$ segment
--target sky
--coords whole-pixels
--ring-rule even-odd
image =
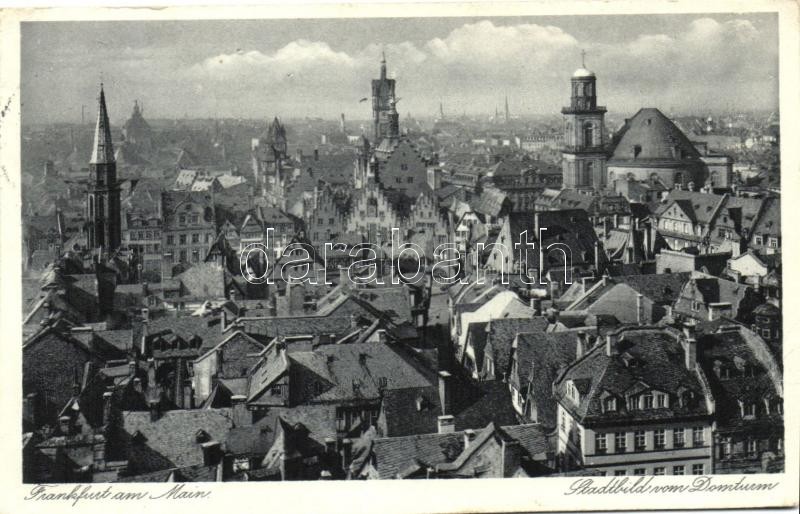
[[[667,112],[700,114],[717,110],[773,110],[778,105],[778,15],[769,13],[738,14],[640,15],[535,17],[165,21],[33,22],[22,24],[22,92],[24,123],[79,122],[83,104],[90,119],[95,116],[99,82],[103,80],[112,124],[129,117],[135,98],[143,104],[145,118],[202,118],[206,117],[283,118],[310,117],[368,119],[371,103],[358,101],[370,95],[370,80],[378,76],[381,51],[385,52],[390,76],[397,79],[398,110],[402,116],[434,116],[442,102],[446,114],[488,114],[502,108],[506,94],[512,115],[558,114],[569,98],[569,77],[581,64],[581,51],[586,50],[586,66],[597,74],[598,102],[617,115],[631,116],[641,107],[657,107]]]

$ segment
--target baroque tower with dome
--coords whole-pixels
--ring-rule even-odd
[[[585,67],[585,62],[583,66],[574,72],[571,78],[571,90],[570,105],[562,108],[564,119],[564,145],[562,153],[563,189],[583,189],[600,190],[605,187],[606,165],[604,116],[607,108],[597,105],[596,75]]]

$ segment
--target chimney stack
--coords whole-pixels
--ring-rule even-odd
[[[530,302],[530,306],[533,312],[533,315],[536,316],[541,315],[541,299],[536,297],[531,297],[529,301]]]
[[[129,370],[129,376],[133,377],[136,375],[137,369],[137,363],[135,360],[131,360],[128,365]]]
[[[201,444],[203,459],[203,464],[206,466],[217,465],[221,463],[223,454],[221,448],[221,444],[217,441],[213,440]]]
[[[341,442],[342,452],[342,467],[346,473],[352,461],[352,440],[348,438],[344,438]]]
[[[686,369],[693,372],[697,364],[697,340],[692,337],[686,339],[684,344],[685,358],[685,363]]]
[[[71,432],[72,424],[72,420],[70,416],[65,415],[59,418],[59,425],[60,431],[62,435],[67,436],[72,435]]]
[[[580,358],[587,350],[587,339],[585,331],[580,330],[577,335],[576,358]]]
[[[455,433],[455,425],[454,416],[450,415],[442,415],[437,418],[438,422],[438,434]]]
[[[466,429],[464,432],[464,448],[465,450],[469,447],[470,443],[474,440],[476,435],[474,430],[472,429]]]
[[[606,335],[606,345],[605,350],[606,356],[610,357],[614,355],[618,338],[618,334],[610,333]]]
[[[502,440],[502,456],[503,460],[502,465],[504,478],[512,477],[521,465],[521,446],[519,441],[514,439],[510,440]]]
[[[157,400],[148,400],[148,407],[150,415],[150,422],[156,422],[160,417],[160,402]]]
[[[533,237],[537,241],[539,240],[540,228],[540,215],[537,211],[534,214],[534,229],[535,233]],[[541,241],[538,242],[541,244]]]
[[[112,400],[112,392],[107,391],[103,393],[103,400],[102,398],[103,406],[103,425],[107,426],[111,423]]]
[[[636,300],[637,304],[636,309],[637,307],[637,325],[644,325],[644,313],[643,294],[639,293]]]
[[[450,414],[452,407],[452,377],[450,373],[446,371],[439,371],[439,395],[443,415],[447,415]]]
[[[232,411],[232,420],[235,427],[243,427],[252,425],[252,414],[248,409],[246,403],[246,396],[242,395],[234,395],[231,397]]]
[[[221,310],[221,322],[220,320],[221,331],[224,333],[229,325],[228,314],[227,310],[223,307]]]
[[[594,247],[594,263],[595,269],[597,273],[600,273],[600,254],[599,243],[595,240]]]
[[[140,377],[135,377],[133,380],[133,387],[135,392],[139,394],[143,394],[143,389],[142,382]]]

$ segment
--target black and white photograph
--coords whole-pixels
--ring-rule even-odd
[[[782,217],[792,232],[792,200],[782,212],[782,191],[799,171],[781,156],[799,135],[787,136],[781,94],[797,95],[797,84],[782,80],[781,10],[615,13],[471,11],[464,6],[418,17],[410,7],[390,15],[298,16],[197,16],[139,13],[18,20],[18,77],[4,83],[1,152],[16,151],[16,159],[3,158],[3,259],[18,275],[2,275],[4,309],[14,309],[9,347],[20,365],[6,367],[10,410],[9,451],[27,508],[76,508],[151,486],[150,499],[210,502],[211,483],[246,482],[234,490],[280,496],[281,483],[301,481],[312,495],[317,482],[362,482],[355,492],[375,481],[425,482],[428,495],[453,482],[479,488],[484,479],[529,491],[555,487],[565,510],[587,510],[598,497],[663,493],[646,508],[668,508],[672,496],[724,492],[735,507],[758,497],[761,506],[796,505],[797,491],[778,482],[797,473],[796,426],[784,425],[785,373],[792,375],[783,339],[793,333],[791,288],[784,273]],[[439,512],[417,497],[412,512]]]

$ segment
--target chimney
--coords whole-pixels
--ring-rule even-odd
[[[154,388],[156,384],[155,363],[154,359],[152,357],[147,360],[147,385],[150,389]]]
[[[696,323],[692,320],[687,320],[683,325],[683,331],[686,339],[695,339],[696,333]]]
[[[135,392],[139,394],[143,394],[143,389],[142,382],[140,377],[135,377],[133,380],[133,387]]]
[[[108,391],[103,393],[102,403],[103,407],[103,425],[107,426],[111,423],[112,401],[112,392]]]
[[[685,358],[685,363],[686,369],[690,371],[694,371],[697,363],[697,340],[692,337],[686,339],[684,344]]]
[[[582,330],[577,333],[576,354],[576,358],[580,358],[587,350],[587,340],[586,333]]]
[[[179,358],[176,362],[175,373],[175,385],[174,402],[178,408],[183,409],[184,407],[184,362]]]
[[[324,440],[325,448],[327,454],[330,455],[334,454],[336,451],[336,441],[334,438],[330,437],[326,437]]]
[[[619,215],[615,213],[613,216],[613,224],[614,228],[618,228],[619,222]]]
[[[160,402],[157,400],[148,400],[148,407],[150,414],[150,422],[156,422],[160,417],[161,412],[160,411]]]
[[[637,318],[637,325],[644,325],[644,313],[643,296],[640,292],[637,296],[636,305],[637,310],[636,314]]]
[[[252,414],[248,409],[246,403],[246,396],[242,395],[233,395],[231,398],[233,423],[235,427],[241,427],[250,426],[252,423]]]
[[[502,453],[503,461],[502,465],[504,478],[512,477],[519,468],[521,463],[521,450],[519,441],[514,439],[508,440],[502,440]]]
[[[446,371],[439,371],[439,397],[443,415],[447,415],[451,412],[452,406],[452,377],[450,373]]]
[[[596,272],[599,273],[600,271],[600,256],[599,243],[595,240],[594,247],[594,264]]]
[[[603,220],[603,233],[605,238],[608,238],[609,234],[608,219],[608,217],[604,217]]]
[[[64,416],[59,417],[59,425],[61,434],[65,436],[71,435],[72,424],[72,420],[70,416]]]
[[[234,288],[231,288],[229,291],[229,297],[230,301],[235,302],[236,300],[236,292]]]
[[[33,428],[38,428],[38,397],[37,393],[30,393],[25,396],[23,404],[23,419],[27,420]]]
[[[224,333],[226,330],[229,323],[228,318],[228,314],[227,310],[223,307],[221,311],[221,322],[220,320],[221,331]]]
[[[348,438],[344,438],[341,442],[342,452],[342,467],[346,473],[352,461],[352,440]]]
[[[618,338],[618,334],[610,333],[606,335],[606,341],[605,354],[609,357],[613,356],[616,349],[617,342]]]
[[[201,448],[203,457],[203,465],[208,466],[220,464],[223,456],[220,443],[217,441],[213,440],[201,444]]]
[[[534,214],[534,229],[535,233],[533,237],[537,242],[539,239],[540,219],[540,215],[537,211]]]
[[[134,359],[128,363],[128,368],[129,376],[133,377],[136,375],[137,369],[137,363]]]
[[[472,429],[466,429],[464,432],[464,449],[467,449],[472,441],[474,440],[476,435],[474,430]]]
[[[529,301],[534,316],[537,316],[541,314],[541,299],[536,297],[531,297]]]
[[[438,434],[455,433],[455,425],[454,416],[450,415],[442,415],[437,418]]]
[[[149,309],[147,308],[143,308],[142,307],[141,312],[142,319],[144,323],[148,323],[149,321]]]
[[[319,159],[319,150],[320,149],[316,148],[314,150],[314,161],[318,161]]]

